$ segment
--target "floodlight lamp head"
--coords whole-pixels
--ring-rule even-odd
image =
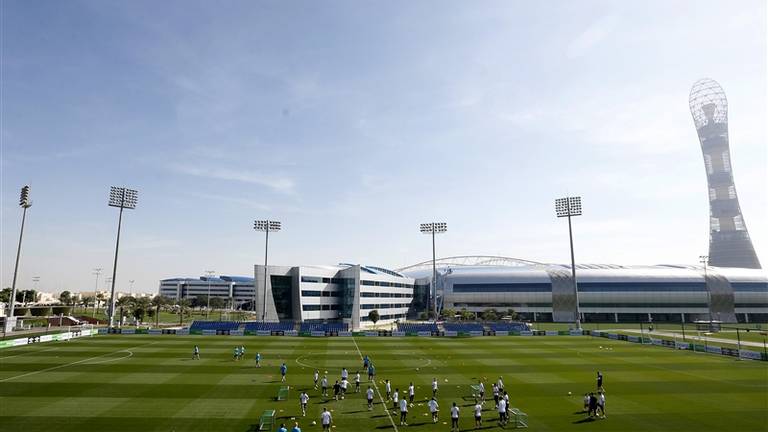
[[[121,208],[136,209],[138,192],[137,190],[130,189],[123,187],[114,187],[110,187],[109,206]]]
[[[26,185],[21,188],[21,189],[19,205],[24,208],[28,208],[32,206],[32,201],[31,201],[29,196],[30,192],[30,185]]]
[[[281,230],[281,222],[277,221],[265,220],[254,220],[254,230],[261,231],[277,231]]]
[[[447,231],[447,223],[443,222],[434,222],[430,223],[424,223],[420,224],[420,232],[426,234],[434,234],[443,233]]]
[[[575,196],[577,197],[567,197],[556,199],[555,202],[556,215],[559,217],[578,216],[582,214],[581,197]]]

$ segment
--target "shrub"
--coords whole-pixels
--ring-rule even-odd
[[[55,315],[69,315],[71,312],[72,308],[69,306],[53,306],[52,309],[52,314]]]
[[[30,311],[32,315],[38,317],[51,315],[52,311],[52,307],[33,307],[35,308],[30,308]]]
[[[25,307],[15,307],[14,310],[14,316],[17,316],[22,317],[28,314],[29,308]]]

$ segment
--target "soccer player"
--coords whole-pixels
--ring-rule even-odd
[[[314,389],[317,390],[318,386],[319,372],[320,371],[316,369],[314,372],[313,376],[314,384]]]
[[[240,358],[243,358],[245,354],[246,350],[245,346],[243,345],[241,345],[240,348]]]
[[[239,359],[240,354],[240,350],[239,346],[236,346],[233,351],[233,360],[236,361]]]
[[[408,404],[404,397],[403,399],[400,400],[400,425],[406,425],[407,427],[407,422]]]
[[[492,389],[494,398],[495,408],[498,408],[499,400],[499,389],[497,385],[497,384],[494,383],[492,386],[493,390]]]
[[[506,423],[506,402],[502,397],[499,401],[497,411],[498,411],[499,419],[499,425],[503,427]]]
[[[437,401],[434,396],[428,403],[428,407],[430,411],[432,418],[433,423],[437,423],[438,419],[439,406]]]
[[[368,370],[368,381],[373,381],[375,377],[375,368],[373,364],[371,363],[369,363]]]
[[[366,355],[363,360],[363,369],[367,369],[369,365],[370,361],[369,362],[369,357]]]
[[[369,385],[366,394],[368,405],[368,410],[373,410],[374,391]]]
[[[295,422],[294,426],[291,431],[292,432],[301,432],[301,430],[299,426],[298,422]]]
[[[302,412],[302,416],[306,416],[306,409],[309,398],[308,394],[304,390],[300,395],[300,404]]]
[[[198,360],[200,359],[200,350],[198,345],[195,345],[193,349],[193,354],[192,359],[195,360],[195,359]]]
[[[589,394],[590,402],[589,400],[588,416],[591,418],[596,415],[597,405],[597,399],[594,394],[595,393],[591,393]]]
[[[586,393],[585,392],[583,401],[584,405],[583,408],[583,412],[588,412],[589,408],[589,404],[590,398],[588,393]]]
[[[498,387],[500,392],[504,390],[504,384],[501,376],[500,376],[497,382],[497,387]]]
[[[326,407],[324,407],[322,412],[321,415],[321,422],[323,431],[330,431],[332,421],[332,417],[330,411],[329,413]]]
[[[605,393],[602,391],[600,391],[598,397],[597,404],[597,408],[600,410],[602,418],[606,418],[605,411]]]
[[[342,368],[341,376],[341,380],[343,381],[348,379],[348,372],[346,368]]]
[[[355,392],[358,393],[360,392],[360,385],[361,377],[359,371],[357,371],[355,377]]]
[[[485,388],[484,383],[480,380],[478,380],[478,388],[479,398],[482,405],[484,405],[485,401],[484,395],[485,393]]]
[[[509,415],[511,410],[510,398],[508,394],[508,392],[504,391],[504,394],[503,399],[505,403],[506,409],[506,416],[507,420],[509,419]]]
[[[324,375],[321,382],[321,386],[322,392],[321,394],[325,397],[329,396],[328,395],[328,380],[326,375]]]
[[[415,394],[415,387],[413,383],[414,382],[411,382],[408,388],[409,399],[409,403],[412,405],[414,400]]]
[[[341,388],[340,395],[341,393],[341,399],[343,400],[345,397],[347,391],[348,381],[345,379],[343,379],[340,384]]]
[[[433,378],[432,385],[432,397],[435,398],[438,391],[438,382],[436,378]]]
[[[286,428],[284,423],[281,423],[280,428],[279,427],[278,432],[288,432],[287,428]]]
[[[603,391],[603,376],[600,371],[597,371],[597,390],[599,391]]]
[[[399,390],[400,389],[396,388],[392,398],[394,409],[395,410],[398,408],[399,404]]]
[[[280,365],[281,378],[282,376],[281,381],[284,382],[286,381],[287,367],[288,366],[284,363],[282,363],[281,367]]]
[[[475,427],[478,428],[482,427],[482,412],[483,408],[481,402],[479,401],[478,400],[474,408]]]
[[[338,380],[336,380],[334,385],[333,387],[334,395],[334,399],[337,400],[339,399],[339,394],[341,390],[341,385],[340,385]]]
[[[391,384],[389,380],[385,380],[386,399],[387,401],[390,399],[391,395]]]
[[[453,404],[451,408],[451,431],[454,432],[454,431],[458,432],[459,430],[459,408],[454,401]]]
[[[261,367],[260,360],[261,362],[261,354],[257,352],[255,358],[256,363],[256,367],[259,368]]]

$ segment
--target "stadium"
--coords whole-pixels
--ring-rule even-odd
[[[700,142],[707,178],[710,212],[709,254],[700,266],[678,265],[551,264],[506,257],[482,256],[461,256],[423,262],[392,271],[382,267],[347,264],[323,266],[254,266],[254,277],[188,278],[173,278],[160,281],[159,294],[177,299],[201,295],[222,296],[234,306],[259,313],[262,321],[321,322],[342,323],[355,331],[373,324],[366,315],[372,310],[378,310],[381,325],[417,318],[433,304],[434,313],[447,309],[480,313],[487,309],[512,310],[524,319],[536,322],[679,322],[716,321],[722,323],[768,322],[768,273],[763,271],[752,244],[737,196],[732,170],[728,134],[728,104],[724,91],[715,80],[703,79],[693,85],[689,98],[689,107]],[[566,210],[570,228],[571,203],[567,202]],[[579,201],[576,215],[582,214]]]

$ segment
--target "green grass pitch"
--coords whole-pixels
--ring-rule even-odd
[[[395,429],[377,394],[374,411],[367,410],[363,394],[350,393],[344,401],[326,401],[311,387],[313,367],[327,372],[332,384],[346,365],[352,375],[362,365],[358,349],[376,363],[378,380],[389,379],[403,391],[411,380],[416,384],[416,403],[409,413],[409,426],[400,428],[397,416],[391,413],[398,430],[449,431],[448,408],[453,401],[461,406],[461,430],[472,430],[470,385],[485,377],[490,396],[490,381],[503,376],[513,406],[529,414],[529,431],[691,431],[712,430],[735,431],[765,431],[768,427],[768,364],[590,337],[362,338],[227,337],[122,335],[97,337],[0,350],[0,429],[4,431],[136,431],[254,431],[262,410],[276,409],[279,424],[296,417],[304,431],[320,431],[319,414],[324,406],[332,410],[337,431],[369,431]],[[605,375],[607,418],[588,422],[581,412],[583,393],[594,389],[597,369]],[[439,378],[440,423],[432,425],[425,403],[433,376]],[[280,383],[278,365],[286,361],[291,392],[287,401],[274,401]],[[298,400],[299,390],[309,389],[310,400],[307,417],[301,418]],[[492,400],[483,415],[486,429],[498,429]],[[246,359],[237,363],[231,359],[234,345],[246,345]],[[191,360],[192,346],[200,345],[202,358],[198,361]],[[263,356],[263,367],[257,370],[253,358],[258,350]],[[363,390],[368,385],[363,372]]]

